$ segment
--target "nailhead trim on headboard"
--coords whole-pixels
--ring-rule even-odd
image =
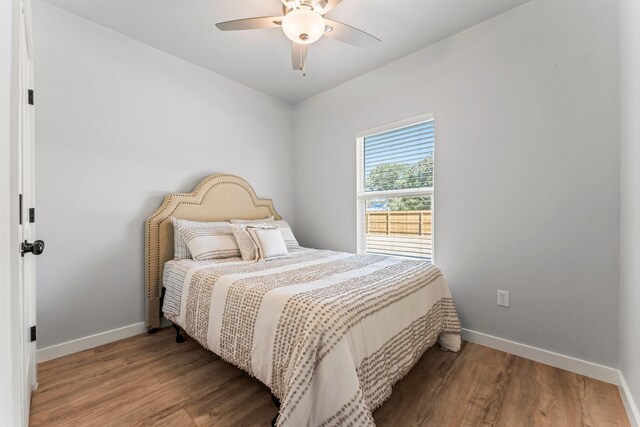
[[[146,311],[146,326],[149,331],[159,327],[161,319],[160,310],[160,299],[162,288],[162,276],[164,263],[170,259],[162,259],[162,244],[171,246],[169,253],[173,253],[173,239],[169,239],[161,233],[163,226],[180,206],[191,205],[196,209],[206,201],[212,189],[219,185],[231,184],[237,186],[238,194],[238,200],[246,200],[246,194],[250,196],[253,208],[249,205],[242,207],[245,211],[240,215],[247,218],[252,217],[258,218],[265,214],[265,209],[277,219],[281,219],[280,215],[276,212],[271,199],[259,199],[250,184],[242,178],[229,174],[216,174],[205,177],[190,193],[173,193],[166,195],[160,207],[147,219],[145,232],[146,250],[145,262],[146,266],[145,289],[147,298]],[[222,218],[218,212],[206,212],[207,215],[198,215],[199,221],[215,221],[228,220],[234,218]]]

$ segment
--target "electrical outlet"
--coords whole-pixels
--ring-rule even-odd
[[[504,307],[508,307],[510,306],[509,299],[509,291],[499,290],[497,290],[497,305],[500,306]]]

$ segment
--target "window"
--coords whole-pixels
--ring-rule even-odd
[[[433,214],[434,160],[434,123],[432,114],[361,133],[357,139],[357,201],[358,253],[372,253],[421,258],[432,261],[433,257]]]

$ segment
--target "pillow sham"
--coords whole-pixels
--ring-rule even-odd
[[[256,259],[257,255],[256,251],[256,247],[253,240],[249,234],[246,230],[247,226],[243,224],[231,224],[232,232],[235,238],[241,254],[243,261],[251,261]]]
[[[257,255],[256,260],[258,261],[262,260],[266,261],[272,259],[288,256],[288,250],[281,232],[280,231],[278,226],[266,225],[247,225],[246,229],[252,240],[255,245]]]
[[[171,217],[170,219],[172,223],[174,232],[174,259],[178,260],[183,259],[191,259],[192,256],[186,243],[179,230],[181,228],[203,228],[212,227],[229,226],[229,222],[205,222],[193,221]]]
[[[237,243],[229,224],[218,227],[190,228],[180,228],[179,232],[186,243],[188,247],[193,259],[198,261],[239,257],[241,254]]]
[[[286,221],[282,220],[274,220],[274,216],[260,220],[249,220],[233,219],[229,221],[233,224],[242,224],[249,225],[254,224],[277,225],[280,229],[282,235],[288,250],[296,249],[300,247],[298,242],[294,235],[290,226]]]
[[[270,216],[262,219],[251,220],[245,219],[231,219],[230,222],[232,224],[257,224],[265,222],[272,222],[276,219],[275,218],[274,216]]]
[[[296,249],[300,247],[298,242],[294,235],[292,230],[290,226],[286,221],[282,220],[275,220],[275,224],[279,226],[282,235],[288,250]]]

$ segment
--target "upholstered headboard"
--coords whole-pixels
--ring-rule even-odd
[[[252,187],[243,179],[237,176],[226,174],[215,174],[204,178],[191,193],[180,193],[168,194],[159,208],[146,220],[146,255],[145,259],[146,273],[145,287],[147,299],[146,312],[146,327],[150,331],[160,326],[160,300],[162,292],[162,275],[165,262],[174,258],[173,227],[169,217],[199,221],[224,221],[236,218],[243,219],[261,219],[272,215],[277,219],[282,219],[275,210],[271,199],[258,199]]]

